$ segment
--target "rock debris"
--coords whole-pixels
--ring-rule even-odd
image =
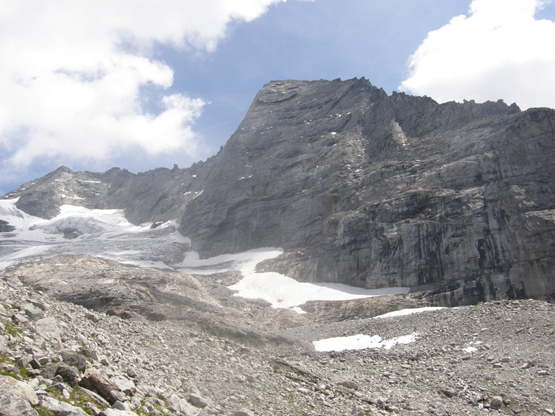
[[[238,337],[232,332],[218,334],[197,315],[187,319],[146,320],[142,316],[126,319],[55,299],[24,285],[19,279],[4,273],[0,283],[0,415],[53,415],[235,415],[482,415],[487,413],[534,415],[552,414],[555,407],[553,391],[555,384],[555,305],[539,300],[500,301],[381,319],[344,319],[322,323],[308,318],[278,330],[281,338],[265,333],[264,327],[253,323],[253,337]],[[410,333],[420,334],[413,343],[384,348],[323,352],[316,352],[311,342],[326,338],[358,334],[377,335],[385,339],[402,336]]]

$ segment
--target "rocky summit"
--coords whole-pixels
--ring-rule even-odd
[[[70,415],[121,416],[153,415],[300,416],[555,414],[555,325],[555,255],[555,110],[547,109],[520,110],[515,104],[472,102],[439,104],[429,98],[395,93],[390,96],[363,78],[344,81],[273,81],[262,88],[235,134],[215,156],[186,168],[161,169],[135,174],[115,167],[104,173],[74,172],[64,167],[0,197],[0,416]]]

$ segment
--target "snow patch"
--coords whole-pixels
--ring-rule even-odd
[[[379,335],[370,336],[361,334],[345,337],[330,338],[317,341],[313,341],[314,346],[316,351],[323,352],[337,351],[371,349],[380,348],[390,349],[399,344],[407,344],[415,342],[420,334],[414,333],[409,335],[383,340]]]
[[[468,346],[462,349],[464,351],[470,354],[478,351],[479,349],[472,345],[479,345],[483,342],[479,341],[475,341],[477,342],[470,342]]]
[[[69,196],[64,194],[60,194],[61,197],[63,198],[70,199],[83,200],[86,199],[81,197],[75,196]]]
[[[200,259],[197,253],[189,252],[182,263],[178,266],[178,270],[186,273],[208,275],[233,270],[241,271],[243,279],[236,284],[229,286],[230,289],[238,292],[234,295],[249,299],[262,299],[267,301],[275,308],[289,308],[300,313],[301,309],[297,307],[309,301],[324,300],[350,300],[384,295],[407,294],[410,289],[404,287],[369,290],[336,283],[309,283],[299,282],[287,276],[273,272],[256,273],[255,269],[257,264],[265,260],[277,257],[283,253],[283,248],[260,248],[240,253],[221,255],[206,259]]]
[[[152,223],[137,225],[129,223],[121,210],[116,209],[106,210],[92,209],[64,204],[60,209],[60,214],[51,220],[46,220],[26,214],[15,206],[18,199],[0,200],[0,218],[17,228],[10,233],[10,245],[0,245],[0,270],[19,263],[64,254],[89,254],[144,267],[157,267],[168,269],[168,265],[157,259],[150,262],[144,259],[153,257],[152,253],[167,253],[167,248],[175,244],[183,245],[183,252],[192,244],[190,240],[177,232],[178,224],[174,221],[168,221],[151,230]],[[70,240],[63,237],[69,230],[77,236]]]

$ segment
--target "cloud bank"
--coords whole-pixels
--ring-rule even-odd
[[[173,69],[153,57],[154,48],[161,44],[194,52],[199,50],[214,51],[231,21],[251,21],[264,13],[270,4],[285,0],[161,0],[157,1],[91,0],[17,0],[0,0],[0,138],[0,151],[3,155],[2,170],[23,169],[38,159],[79,161],[111,159],[130,151],[154,155],[180,150],[194,156],[201,140],[191,127],[206,103],[201,99],[181,94],[170,94],[166,91],[173,84]]]
[[[453,18],[447,25],[430,33],[409,60],[410,76],[401,84],[400,89],[418,95],[427,95],[441,102],[453,100],[473,99],[480,101],[504,99],[507,103],[515,102],[523,109],[531,107],[555,107],[555,23],[548,20],[535,20],[535,13],[545,5],[547,1],[535,0],[472,0],[468,16],[461,15]]]

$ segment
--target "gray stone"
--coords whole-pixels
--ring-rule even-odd
[[[503,402],[503,398],[500,396],[493,396],[491,400],[491,405],[495,407],[500,407],[504,404]]]
[[[81,379],[79,372],[75,367],[71,367],[66,365],[59,365],[56,371],[56,375],[61,376],[63,381],[67,383],[72,387],[76,387]]]
[[[46,317],[39,320],[35,322],[35,327],[37,334],[47,339],[52,340],[59,340],[59,331],[56,319],[52,317]]]
[[[123,376],[116,376],[111,378],[110,379],[110,380],[118,389],[127,394],[131,396],[135,393],[136,389],[135,383],[131,380]]]
[[[85,317],[95,323],[97,323],[100,319],[97,314],[89,312],[85,314]]]
[[[254,413],[247,409],[240,409],[242,410],[234,411],[232,414],[232,416],[254,416]]]
[[[39,405],[50,411],[56,415],[63,416],[87,416],[86,412],[80,408],[76,407],[64,402],[62,402],[50,397],[45,397],[40,401]]]
[[[38,319],[43,316],[43,310],[34,306],[34,305],[30,303],[26,303],[21,306],[22,311],[26,313],[27,316],[34,320]]]
[[[41,374],[43,378],[48,379],[53,379],[56,375],[57,370],[59,365],[55,364],[51,364],[41,368]]]
[[[355,382],[348,380],[340,382],[337,384],[354,390],[358,390],[359,388],[358,384]]]
[[[173,410],[174,411],[181,411],[180,400],[180,399],[177,395],[173,394],[168,397],[166,397],[166,400],[171,410],[172,408]]]
[[[87,347],[83,347],[79,349],[79,354],[86,358],[87,358],[92,361],[98,361],[98,357],[97,352],[92,349]]]
[[[26,368],[29,364],[30,363],[32,358],[28,354],[24,354],[16,361],[16,365],[22,368]]]
[[[445,388],[440,390],[444,395],[450,398],[456,396],[457,394],[458,393],[454,390],[449,388]]]
[[[198,413],[198,409],[192,406],[185,400],[180,398],[179,403],[179,410],[187,416],[192,416],[197,414]]]
[[[194,406],[199,408],[203,408],[211,405],[211,401],[210,400],[203,397],[200,394],[196,393],[190,393],[187,397],[188,401]]]
[[[127,411],[131,410],[128,404],[123,402],[117,401],[112,405],[112,409]]]
[[[16,323],[23,324],[28,322],[28,319],[23,315],[19,313],[14,313],[12,316],[12,320],[16,322]]]
[[[10,372],[14,372],[18,371],[14,365],[6,363],[2,363],[0,366],[4,371]]]
[[[6,376],[0,376],[0,414],[7,416],[34,416],[38,414],[32,408],[39,403],[38,397],[31,387],[22,382]]]
[[[99,405],[105,407],[110,407],[110,403],[107,401],[101,396],[95,392],[92,391],[84,388],[80,386],[77,387],[80,392],[85,394],[89,396]]]
[[[84,373],[87,365],[87,362],[84,356],[78,353],[71,351],[61,351],[61,355],[63,362],[69,366],[77,368],[80,372]]]

